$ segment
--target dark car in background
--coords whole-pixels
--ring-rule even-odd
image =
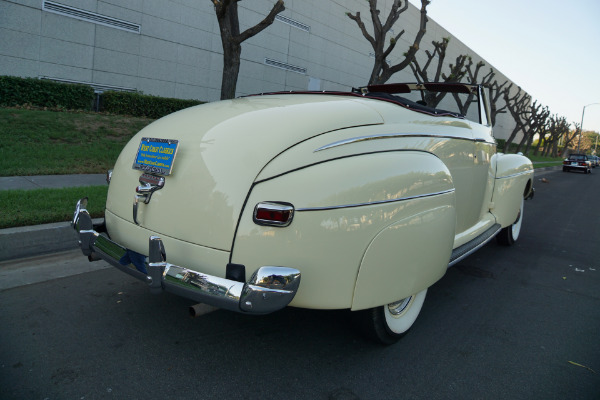
[[[566,172],[574,170],[582,171],[587,174],[592,172],[592,162],[590,156],[582,154],[571,154],[568,158],[563,161],[563,171]]]

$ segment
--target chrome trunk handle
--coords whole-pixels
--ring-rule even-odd
[[[138,214],[139,202],[142,199],[145,205],[149,203],[154,192],[163,188],[165,184],[165,178],[161,176],[158,176],[144,173],[140,176],[139,181],[140,185],[136,189],[136,195],[134,196],[133,209],[133,220],[136,225],[140,225],[137,219]]]

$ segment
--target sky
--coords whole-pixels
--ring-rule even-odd
[[[600,132],[600,104],[589,105],[600,102],[600,0],[573,0],[569,1],[545,0],[432,0],[427,8],[429,16],[491,65],[532,96],[534,100],[549,108],[552,114],[565,117],[569,123],[581,123],[584,107],[583,131],[592,130]],[[420,8],[420,0],[409,0],[413,4]]]

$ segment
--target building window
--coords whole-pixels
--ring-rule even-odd
[[[307,70],[306,68],[295,66],[290,64],[275,60],[267,58],[265,58],[265,64],[271,66],[282,69],[302,74],[306,74]]]
[[[99,14],[76,8],[58,3],[44,0],[41,10],[77,19],[126,31],[139,34],[141,29],[141,25],[130,22]]]
[[[274,18],[277,20],[284,23],[307,32],[310,32],[310,26],[302,23],[298,21],[292,19],[281,15],[278,15]]]

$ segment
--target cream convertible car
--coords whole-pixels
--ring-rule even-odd
[[[202,105],[171,114],[142,129],[123,149],[111,174],[104,224],[95,226],[86,210],[87,199],[79,200],[73,222],[84,253],[91,260],[103,259],[148,284],[152,291],[169,291],[192,300],[243,313],[266,314],[288,306],[317,309],[350,309],[372,337],[387,344],[395,341],[411,327],[421,309],[428,287],[440,279],[448,268],[496,236],[501,243],[511,244],[520,236],[524,200],[532,196],[533,167],[525,156],[497,154],[483,88],[477,85],[397,84],[366,87],[347,92],[273,93]],[[422,101],[445,94],[442,106],[457,105],[459,96],[471,105],[472,116],[424,106]]]

